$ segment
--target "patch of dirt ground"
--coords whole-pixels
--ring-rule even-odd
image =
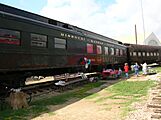
[[[99,95],[93,98],[86,98],[79,100],[74,99],[67,102],[65,104],[52,106],[48,106],[51,111],[50,113],[45,113],[39,116],[32,119],[33,120],[120,120],[124,118],[121,118],[122,106],[120,105],[126,101],[126,99],[105,99],[112,95],[105,90],[106,89],[101,88],[102,86],[101,87],[96,89],[96,88],[87,92],[91,92],[96,93]],[[147,111],[146,107],[147,102],[143,102],[145,103],[137,103],[134,105],[136,109],[137,108],[138,108],[137,112],[130,113],[129,116],[126,117],[126,120],[149,120],[144,117],[145,116],[147,116],[145,111]],[[157,73],[156,75],[150,76],[142,76],[135,78],[137,77],[133,76],[127,80],[133,80],[131,81],[140,80],[145,80],[152,79],[148,77],[157,78]]]

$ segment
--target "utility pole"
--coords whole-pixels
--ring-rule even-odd
[[[140,0],[141,2],[141,6],[142,18],[143,25],[144,37],[144,41],[145,39],[145,29],[144,20],[144,16],[143,9],[142,0]]]
[[[135,25],[135,34],[136,44],[137,46],[137,32],[136,23]]]

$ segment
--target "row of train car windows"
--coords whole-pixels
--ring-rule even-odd
[[[21,43],[21,39],[20,41],[21,35],[22,34],[18,31],[5,29],[0,29],[0,43],[16,45],[20,45]],[[31,46],[40,47],[42,47],[47,48],[47,44],[48,40],[47,39],[47,35],[45,35],[32,33],[30,34],[31,40]],[[104,47],[105,55],[115,55],[119,56],[123,55],[123,50],[117,48],[115,49],[111,47]],[[62,49],[66,49],[67,45],[67,41],[65,39],[59,38],[54,38],[54,44],[55,42],[54,47],[57,48]],[[87,44],[87,53],[92,53],[90,54],[94,53],[94,48],[93,44]],[[102,47],[101,45],[97,45],[96,48],[96,53],[98,54],[102,54]]]
[[[19,31],[4,29],[0,29],[0,43],[7,44],[16,45],[20,45],[21,43],[21,33]],[[47,36],[45,35],[32,33],[30,34],[31,40],[31,46],[42,47],[47,48]],[[54,37],[55,47],[55,48],[59,48],[66,49],[66,41],[65,39],[55,38]]]
[[[32,33],[31,36],[31,46],[43,47],[47,47],[47,36],[43,35],[35,34]],[[66,45],[67,43],[65,39],[58,38],[54,38],[54,44],[55,42],[54,46],[55,48],[66,49]]]
[[[104,49],[105,55],[113,55],[120,56],[118,55],[122,56],[123,54],[123,50],[121,49],[115,48],[117,49],[114,48],[105,46]],[[92,44],[87,43],[87,53],[94,53],[94,45]],[[96,53],[98,54],[102,54],[102,46],[98,45],[96,45]]]
[[[130,56],[141,56],[139,57],[144,56],[159,56],[159,53],[157,52],[130,52]]]

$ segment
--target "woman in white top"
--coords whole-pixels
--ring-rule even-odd
[[[147,66],[146,61],[143,65],[142,63],[142,70],[144,75],[148,74],[147,73]]]

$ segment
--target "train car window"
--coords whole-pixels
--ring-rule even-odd
[[[93,44],[87,44],[87,53],[93,53]]]
[[[97,45],[97,54],[102,54],[102,47],[99,45]]]
[[[137,53],[135,52],[133,52],[133,56],[137,56]]]
[[[120,50],[120,54],[122,57],[123,53],[123,50]],[[131,55],[131,52],[130,53]]]
[[[54,38],[55,46],[54,44],[55,48],[66,49],[66,40],[64,39],[58,38]]]
[[[114,55],[114,48],[110,48],[110,54],[113,55]]]
[[[138,56],[141,56],[141,52],[138,52]]]
[[[127,55],[127,54],[126,50],[123,50],[123,55]]]
[[[130,56],[132,56],[132,52],[130,52]]]
[[[108,47],[104,47],[105,53],[105,55],[108,55],[109,53],[109,48]]]
[[[159,56],[159,53],[157,51],[157,56]]]
[[[119,56],[119,49],[116,49],[116,55]]]
[[[150,55],[153,56],[153,53],[151,51]]]
[[[147,56],[149,56],[149,52],[147,52]]]
[[[154,56],[156,56],[156,53],[154,51]]]
[[[142,55],[145,56],[145,52],[142,52]]]
[[[20,33],[21,32],[12,30],[4,29],[0,29],[0,43],[3,44],[9,44],[16,45],[20,45],[20,39],[21,35],[20,37]]]
[[[47,47],[47,36],[45,35],[43,35],[31,33],[31,46],[42,47]]]

